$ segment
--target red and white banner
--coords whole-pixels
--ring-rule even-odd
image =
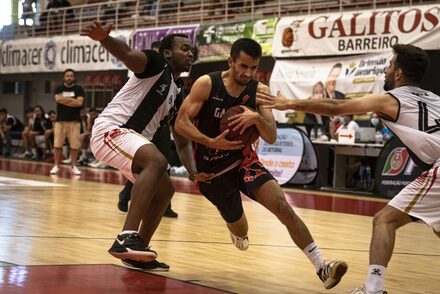
[[[325,58],[309,60],[276,60],[269,84],[272,93],[275,94],[279,91],[288,98],[305,99],[313,97],[316,98],[333,98],[337,99],[350,98],[357,98],[370,93],[382,93],[384,82],[384,72],[392,57],[392,52],[378,54],[372,54],[334,58]],[[283,123],[288,122],[288,112],[274,110],[274,116],[278,122]]]
[[[412,44],[428,50],[440,49],[440,43],[438,39],[440,32],[440,4],[405,7],[397,7],[385,9],[355,11],[351,12],[319,14],[307,16],[282,17],[277,25],[272,48],[272,56],[277,57],[289,57],[335,55],[382,52],[389,51],[392,46],[397,43]]]

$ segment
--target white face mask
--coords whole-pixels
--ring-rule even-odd
[[[379,123],[379,118],[372,118],[371,120],[371,124],[376,127]]]
[[[340,118],[339,116],[339,120],[341,124],[345,125],[346,123],[345,117],[341,116]]]

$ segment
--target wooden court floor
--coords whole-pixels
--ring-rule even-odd
[[[342,258],[350,265],[347,273],[337,288],[325,290],[305,256],[291,241],[285,229],[276,218],[257,203],[245,200],[244,207],[249,223],[250,249],[244,252],[237,250],[230,242],[226,227],[215,208],[195,191],[191,182],[175,177],[176,193],[172,201],[173,209],[180,214],[177,219],[163,218],[151,244],[158,253],[158,260],[170,264],[170,272],[149,274],[128,269],[107,253],[126,216],[117,210],[116,203],[123,179],[116,171],[89,169],[84,168],[81,177],[73,178],[64,168],[60,176],[49,176],[50,164],[0,159],[0,293],[219,293],[223,292],[242,293],[346,293],[363,283],[366,274],[372,215],[385,204],[383,200],[300,190],[286,189],[286,196],[297,212],[308,226],[325,258]],[[425,224],[415,223],[398,230],[394,255],[388,269],[385,285],[389,294],[409,293],[432,294],[440,293],[440,241]]]

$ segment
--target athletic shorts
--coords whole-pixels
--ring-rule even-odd
[[[54,148],[62,148],[63,145],[66,138],[68,139],[70,148],[73,149],[79,149],[80,145],[80,122],[73,122],[62,121],[58,122],[55,122],[54,127]]]
[[[424,172],[417,178],[399,192],[388,204],[393,207],[411,216],[421,220],[433,228],[436,232],[440,232],[440,159],[438,159],[430,170]]]
[[[132,174],[132,164],[135,153],[141,146],[152,143],[147,139],[133,130],[122,128],[118,128],[99,134],[92,133],[90,142],[90,146],[95,158],[119,170],[127,179],[133,183],[135,182],[136,175]]]
[[[214,178],[210,184],[200,182],[199,187],[200,191],[211,203],[215,205],[223,218],[226,222],[231,223],[238,221],[243,216],[243,209],[240,192],[255,200],[254,190],[260,187],[265,183],[271,180],[276,180],[262,164],[253,150],[243,161],[240,165]]]

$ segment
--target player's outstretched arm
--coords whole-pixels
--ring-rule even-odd
[[[286,97],[279,93],[275,96],[269,93],[261,91],[258,91],[257,96],[257,103],[264,108],[270,108],[280,110],[285,110],[289,109],[306,112],[330,116],[332,115],[349,114],[360,114],[368,112],[376,112],[379,116],[392,119],[396,117],[399,108],[397,100],[389,94],[384,94],[380,95],[372,94],[367,95],[360,98],[346,99],[287,99]]]
[[[102,27],[99,22],[95,21],[93,23],[88,25],[81,30],[80,35],[84,36],[88,36],[92,39],[101,43],[105,49],[118,59],[125,64],[127,68],[135,73],[141,73],[144,71],[147,64],[147,58],[145,54],[139,51],[135,50],[131,48],[125,43],[121,40],[111,37],[110,33],[112,29],[112,24],[108,24]]]

